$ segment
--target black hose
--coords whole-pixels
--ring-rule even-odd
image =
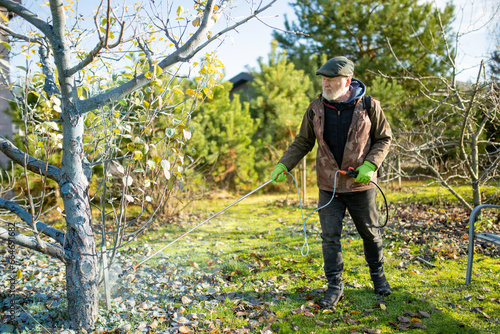
[[[389,218],[389,213],[387,200],[385,194],[382,189],[376,182],[372,181],[369,182],[373,183],[376,186],[382,195],[384,200],[385,205],[386,217],[384,224],[380,225],[379,228],[382,228],[386,226],[388,222]]]

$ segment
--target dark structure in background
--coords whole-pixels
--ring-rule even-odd
[[[233,87],[230,92],[230,98],[232,101],[234,93],[235,94],[239,94],[241,96],[245,95],[249,100],[251,98],[250,97],[248,93],[248,83],[252,81],[253,81],[253,76],[248,73],[244,72],[242,72],[230,79],[229,80],[233,85]]]

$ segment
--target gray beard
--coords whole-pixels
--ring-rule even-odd
[[[326,92],[324,88],[322,94],[324,98],[330,101],[335,101],[341,96],[346,93],[344,92],[346,91],[334,91],[330,89],[327,91]]]

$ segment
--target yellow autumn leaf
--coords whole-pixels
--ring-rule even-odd
[[[3,19],[6,24],[10,23],[9,22],[9,20],[4,14],[0,13],[0,17]]]
[[[182,6],[178,6],[177,9],[177,16],[179,16],[184,12],[184,8]]]
[[[172,91],[177,94],[183,95],[184,93],[181,89],[177,88],[174,88]]]
[[[134,151],[133,154],[133,160],[138,160],[142,159],[143,155],[144,154],[140,151]]]
[[[155,65],[154,68],[154,72],[156,76],[157,76],[161,75],[163,71],[161,67],[159,65]]]
[[[19,268],[16,273],[16,278],[18,279],[22,279],[23,276],[22,273],[21,269]]]
[[[203,91],[205,94],[209,99],[213,99],[213,96],[211,90],[208,88],[203,88]]]

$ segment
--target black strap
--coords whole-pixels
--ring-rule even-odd
[[[363,99],[363,108],[366,110],[369,117],[371,120],[372,114],[372,109],[371,111],[372,103],[372,97],[369,95],[364,95],[362,99]]]

